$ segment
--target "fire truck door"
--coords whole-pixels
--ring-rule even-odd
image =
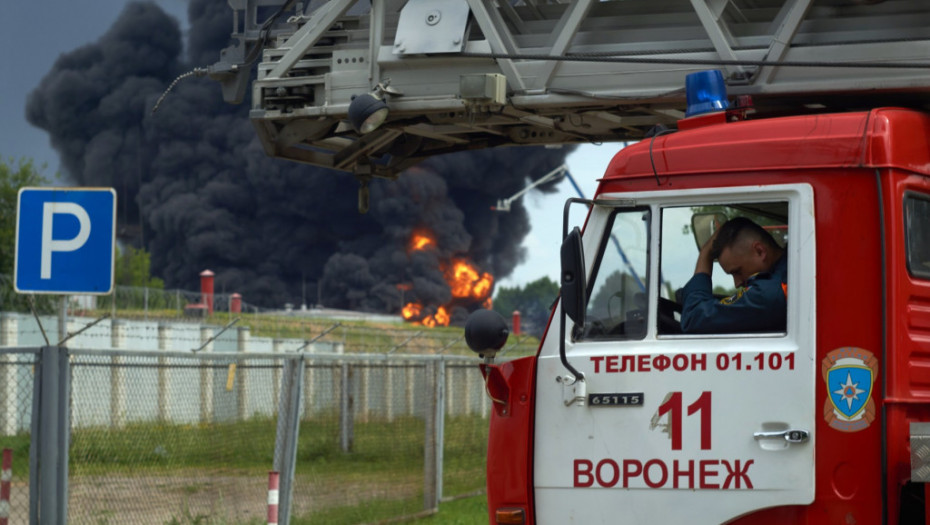
[[[721,523],[764,507],[812,503],[814,497],[815,351],[813,190],[807,185],[782,185],[765,188],[688,191],[670,198],[657,192],[622,196],[636,205],[623,207],[594,206],[583,235],[589,290],[585,326],[566,328],[566,359],[584,375],[583,399],[559,358],[557,337],[547,337],[538,359],[534,461],[536,515],[539,523]],[[692,278],[698,248],[687,227],[693,214],[708,212],[748,217],[766,228],[783,248],[787,263],[786,326],[753,333],[736,326],[726,332],[706,334],[681,333],[674,291]],[[713,273],[716,290],[735,302],[741,290],[731,290],[734,280],[716,265]]]

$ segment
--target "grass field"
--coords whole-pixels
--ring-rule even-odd
[[[75,522],[116,523],[259,523],[265,511],[267,473],[273,463],[276,427],[272,419],[255,418],[244,422],[204,425],[132,424],[120,429],[100,428],[77,429],[73,432],[70,459],[70,488],[69,519]],[[321,523],[345,524],[374,523],[395,517],[414,515],[423,511],[424,421],[413,417],[356,424],[352,452],[343,452],[339,446],[337,418],[333,417],[302,421],[292,501],[292,524]],[[478,416],[460,416],[446,419],[443,480],[445,496],[470,493],[483,488],[487,421]],[[426,518],[422,523],[482,523],[485,519],[484,496],[441,504],[439,517]],[[14,470],[21,473],[28,469],[28,436],[19,436],[14,443],[17,464]]]
[[[415,523],[423,525],[475,525],[488,523],[488,511],[485,495],[481,495],[455,500],[440,504],[439,511],[437,514],[426,518],[415,520]]]

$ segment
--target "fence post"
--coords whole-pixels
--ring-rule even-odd
[[[313,366],[313,360],[305,357],[304,384],[304,388],[303,392],[304,398],[303,404],[305,417],[309,417],[314,411],[315,377],[315,370]]]
[[[353,371],[351,366],[347,363],[343,362],[340,366],[341,377],[340,384],[340,447],[343,452],[352,452],[354,441],[354,414]]]
[[[243,358],[244,354],[248,352],[250,337],[250,327],[239,327],[237,335],[237,351],[240,355],[239,364],[236,371],[237,391],[237,413],[238,421],[243,421],[247,419],[249,402],[248,395],[248,373],[247,360]]]
[[[210,361],[204,361],[200,371],[200,422],[212,422],[214,414],[213,368],[209,367]],[[213,336],[213,329],[202,325],[200,330],[201,334],[201,344],[210,340]],[[214,343],[211,341],[200,351],[207,352],[212,352]]]
[[[383,370],[384,385],[385,409],[385,418],[389,423],[394,421],[394,390],[393,386],[394,378],[394,365],[388,360],[386,360]]]
[[[443,390],[444,362],[440,360],[427,362],[426,371],[427,392],[434,394],[426,397],[425,410],[424,482],[424,510],[437,509],[441,495],[441,482],[442,470],[441,466],[442,432]]]
[[[18,318],[15,314],[3,312],[5,313],[0,313],[0,346],[18,346],[18,341],[19,330],[18,323]]]
[[[416,413],[414,397],[414,389],[416,382],[416,364],[412,361],[405,361],[405,379],[404,383],[406,406],[406,414],[410,416],[414,415]]]
[[[438,508],[439,501],[442,497],[443,493],[444,440],[444,430],[446,414],[445,408],[446,404],[442,400],[448,396],[449,390],[446,380],[446,364],[444,357],[440,356],[438,363],[437,378],[437,384],[435,394],[437,399],[436,430],[436,475],[435,479],[436,491],[436,507]]]
[[[169,380],[170,376],[167,369],[168,359],[163,356],[158,356],[157,389],[158,411],[158,420],[162,422],[168,422],[170,419],[170,393]],[[171,350],[171,330],[170,326],[164,323],[159,323],[157,330],[157,342],[158,350],[166,352]]]
[[[360,383],[359,408],[359,418],[362,423],[366,423],[369,421],[370,409],[370,404],[369,400],[371,375],[371,368],[369,363],[363,363],[359,365],[361,375]]]
[[[57,325],[58,323],[58,340],[63,341],[68,335],[68,319],[67,304],[69,296],[65,295],[59,296]]]
[[[444,406],[447,413],[454,414],[455,408],[453,403],[456,396],[455,386],[456,370],[455,368],[450,368],[446,367],[443,378],[451,387],[446,391],[445,402]]]
[[[269,472],[268,491],[268,497],[267,520],[268,525],[278,525],[279,521],[279,482],[279,472],[271,471]]]
[[[33,382],[32,403],[30,426],[29,472],[34,474],[29,475],[29,495],[40,495],[39,477],[39,455],[40,419],[40,404],[42,384],[41,359],[41,350],[33,356],[33,370],[35,370]],[[29,498],[29,508],[30,524],[39,524],[39,496]]]
[[[18,431],[17,413],[18,387],[16,364],[15,358],[11,355],[0,355],[0,435],[14,436]],[[0,346],[16,346],[18,342],[18,320],[14,315],[3,312],[0,316]]]
[[[33,432],[31,450],[37,451],[36,458],[38,469],[30,471],[30,491],[38,501],[37,514],[29,519],[32,523],[67,524],[68,484],[68,448],[70,432],[70,395],[71,373],[69,362],[69,353],[66,347],[50,347],[41,348],[37,379],[39,395],[34,401],[34,419],[37,423],[38,436]],[[37,480],[37,485],[32,484],[33,479]]]
[[[2,463],[0,463],[0,525],[8,525],[10,515],[12,468],[12,449],[4,448],[2,451]]]
[[[289,525],[291,500],[293,488],[299,432],[303,377],[305,362],[303,356],[297,359],[287,359],[284,363],[283,378],[278,410],[277,433],[273,464],[273,469],[279,473],[278,525]]]
[[[274,400],[279,400],[280,398],[283,362],[279,359],[275,359],[272,364],[276,365],[272,369],[272,394]],[[277,354],[283,353],[281,348],[283,341],[275,337],[272,341],[272,353]]]
[[[124,359],[122,356],[111,356],[110,381],[110,423],[111,427],[119,428],[123,426],[125,421],[125,412],[126,396],[124,376],[125,372],[121,366]],[[125,348],[126,338],[126,326],[125,321],[114,319],[111,324],[111,347],[117,349]]]
[[[434,483],[436,463],[435,448],[435,405],[437,401],[434,396],[427,395],[424,404],[424,492],[424,509],[429,510],[436,507],[435,483]],[[435,386],[435,363],[427,362],[425,366],[426,392],[434,391]]]
[[[472,414],[474,405],[473,398],[473,386],[474,382],[470,379],[473,374],[473,370],[477,370],[477,366],[472,366],[463,369],[463,376],[462,380],[464,392],[465,406],[464,416],[468,416]]]

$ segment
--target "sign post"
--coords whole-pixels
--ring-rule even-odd
[[[22,188],[18,195],[14,268],[14,288],[18,293],[63,294],[59,319],[59,338],[66,341],[66,294],[109,294],[113,291],[115,256],[116,192],[112,188]],[[54,524],[67,523],[68,483],[68,450],[70,422],[70,384],[71,374],[68,349],[60,341],[58,346],[43,346],[40,356],[36,383],[40,409],[33,414],[33,445],[30,452],[30,464],[34,470],[29,489],[37,495],[38,505],[30,505],[30,521]]]

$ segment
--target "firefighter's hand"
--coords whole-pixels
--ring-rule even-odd
[[[712,274],[713,266],[713,258],[711,254],[714,241],[716,239],[719,229],[711,236],[701,249],[696,263],[695,274],[700,273]]]

